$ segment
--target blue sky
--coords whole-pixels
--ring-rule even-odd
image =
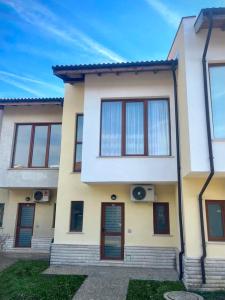
[[[63,95],[63,83],[52,74],[51,66],[59,64],[78,64],[108,62],[135,61],[165,59],[182,16],[194,15],[198,14],[201,8],[225,6],[225,0],[112,0],[0,0],[0,97],[51,97]]]

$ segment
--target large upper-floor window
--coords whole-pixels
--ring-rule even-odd
[[[100,152],[101,156],[130,156],[134,155],[145,156],[170,156],[170,128],[169,105],[168,99],[151,99],[149,100],[103,100],[101,110],[101,147]]]
[[[81,171],[82,153],[83,135],[83,114],[77,114],[76,121],[76,128],[75,145],[75,152],[74,167],[74,171],[79,172]]]
[[[57,123],[53,124],[45,123],[40,123],[36,124],[16,124],[16,130],[14,146],[12,165],[13,168],[23,168],[25,167],[30,168],[34,167],[41,168],[48,168],[59,167],[60,152],[61,140],[61,124]]]
[[[206,203],[206,213],[207,219],[208,235],[208,239],[211,241],[225,241],[225,201],[219,200],[207,200]]]
[[[225,136],[225,64],[223,65],[211,65],[209,69],[210,71],[210,78],[211,94],[211,98],[213,127],[213,131],[214,137],[219,139],[223,138],[224,140]]]

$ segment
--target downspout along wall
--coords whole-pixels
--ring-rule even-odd
[[[181,173],[180,152],[180,147],[179,120],[178,103],[177,84],[176,71],[176,67],[174,66],[172,70],[173,81],[174,87],[174,91],[175,111],[175,117],[176,137],[176,142],[177,162],[177,170],[178,186],[177,190],[178,196],[178,210],[179,222],[180,242],[180,246],[181,248],[179,254],[179,279],[182,280],[183,276],[183,265],[184,245],[183,222],[182,209],[182,194]]]
[[[205,265],[205,261],[207,254],[206,250],[205,231],[204,225],[203,208],[203,195],[209,184],[214,174],[214,168],[213,153],[212,142],[210,122],[209,96],[208,94],[207,71],[207,63],[206,58],[209,44],[211,36],[213,25],[213,16],[211,11],[208,16],[209,20],[209,26],[206,40],[202,58],[203,78],[204,81],[205,111],[206,120],[207,134],[208,149],[210,168],[210,172],[200,192],[198,197],[199,205],[200,225],[201,231],[202,253],[201,259],[200,260],[201,266],[201,270],[202,284],[206,283]]]

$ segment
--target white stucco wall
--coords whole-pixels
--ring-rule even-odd
[[[5,107],[2,124],[2,130],[0,140],[0,187],[9,188],[7,187],[20,188],[53,188],[57,187],[58,175],[58,170],[54,169],[10,169],[11,164],[15,129],[15,124],[18,123],[53,122],[61,122],[62,113],[62,109],[60,106],[52,105],[50,106],[44,105],[42,106],[27,106]]]
[[[85,82],[84,103],[84,120],[83,147],[82,166],[81,181],[86,182],[93,183],[97,182],[114,183],[118,182],[123,183],[131,183],[138,182],[142,183],[149,182],[173,182],[177,181],[176,168],[175,129],[173,84],[171,72],[163,72],[155,73],[150,72],[135,74],[124,73],[118,76],[114,74],[109,74],[100,76],[94,75],[86,76]],[[131,99],[150,98],[153,97],[166,97],[170,99],[171,136],[172,144],[172,157],[119,157],[105,158],[99,157],[100,137],[100,117],[101,99]]]
[[[196,35],[194,28],[195,18],[187,18],[183,20],[182,30],[183,28],[183,33],[180,31],[170,54],[169,57],[172,58],[178,53],[179,61],[179,66],[185,66],[185,74],[178,73],[184,78],[179,78],[178,83],[185,81],[186,87],[186,98],[180,99],[180,105],[182,106],[181,100],[187,103],[186,111],[188,118],[188,124],[186,132],[182,132],[189,141],[189,151],[187,159],[191,161],[189,165],[184,165],[184,175],[193,174],[191,175],[207,172],[209,171],[209,166],[206,123],[205,112],[203,78],[202,63],[202,56],[206,39],[207,31],[206,29],[199,31]],[[208,64],[221,62],[225,63],[225,31],[221,31],[220,29],[213,29],[207,55],[207,60]],[[225,175],[225,162],[224,158],[225,148],[225,140],[215,140],[213,137],[213,146],[215,169],[217,175]],[[182,42],[177,42],[178,38],[182,33],[184,36],[183,42],[185,51],[184,52]],[[178,85],[178,89],[182,89],[183,86]],[[180,121],[183,122],[182,116],[180,116]],[[209,98],[210,96],[210,88],[209,90]],[[211,106],[211,98],[210,100],[210,108]]]

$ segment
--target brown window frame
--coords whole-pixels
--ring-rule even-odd
[[[208,236],[208,240],[211,241],[225,241],[225,200],[207,200],[205,201],[206,213],[207,230]],[[224,235],[223,237],[218,237],[216,238],[210,235],[209,226],[209,204],[211,204],[211,203],[215,204],[219,204],[221,206],[222,216],[222,220]]]
[[[170,221],[169,206],[169,202],[156,202],[158,203],[153,203],[153,216],[154,230],[154,234],[160,235],[160,234],[164,235],[163,234],[169,235],[170,233]],[[167,209],[165,210],[166,212],[166,216],[167,226],[165,231],[163,232],[159,232],[158,228],[157,227],[157,220],[156,207],[160,205],[163,206]]]
[[[100,139],[99,156],[102,157],[114,157],[112,156],[106,156],[101,154],[102,152],[101,148],[102,146],[102,104],[105,102],[121,102],[122,108],[121,119],[122,123],[121,142],[121,155],[115,157],[137,157],[135,156],[144,157],[148,156],[151,157],[160,157],[170,156],[172,155],[171,136],[171,126],[170,105],[170,99],[167,97],[157,97],[159,98],[133,99],[102,99],[101,102],[100,128]],[[148,102],[151,101],[156,101],[159,100],[165,100],[167,101],[168,111],[168,118],[169,122],[168,126],[169,130],[169,154],[167,155],[149,155],[148,142]],[[126,154],[126,103],[131,103],[134,102],[142,102],[144,105],[144,113],[143,111],[144,117],[143,121],[144,131],[144,153],[142,154]]]
[[[79,144],[83,145],[83,140],[82,138],[82,142],[81,142],[77,140],[78,134],[78,121],[79,117],[83,117],[84,119],[84,115],[83,113],[80,113],[76,114],[76,119],[75,134],[75,138],[74,155],[74,166],[73,171],[75,172],[79,172],[77,173],[81,172],[82,162],[76,162],[76,153],[77,145]]]
[[[15,126],[15,134],[13,146],[13,152],[11,164],[11,168],[15,168],[14,164],[15,162],[15,154],[17,143],[17,138],[18,130],[19,126],[30,125],[31,127],[30,143],[29,148],[28,159],[28,163],[26,167],[21,167],[24,168],[30,168],[30,169],[34,168],[38,168],[42,169],[42,168],[46,169],[47,168],[51,168],[48,166],[49,160],[50,141],[51,137],[51,126],[57,125],[61,125],[63,124],[59,122],[55,122],[53,123],[16,123]],[[48,127],[47,132],[46,152],[45,155],[45,165],[43,166],[36,166],[32,165],[33,151],[34,145],[35,131],[35,127],[39,127],[37,126],[46,126]]]
[[[80,200],[76,201],[71,201],[70,210],[70,223],[69,232],[76,232],[80,233],[83,232],[83,227],[84,211],[84,201]],[[82,203],[83,207],[82,216],[82,221],[81,230],[76,230],[72,229],[72,209],[73,203]]]

